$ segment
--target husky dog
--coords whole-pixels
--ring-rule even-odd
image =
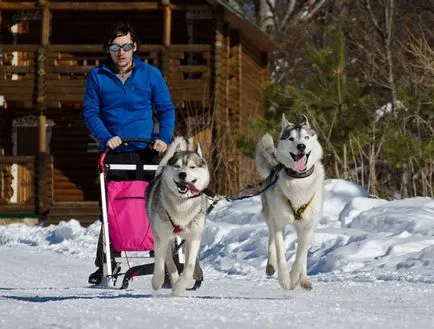
[[[192,146],[192,140],[188,141],[178,136],[169,146],[157,169],[155,178],[148,187],[146,193],[147,208],[155,239],[155,263],[152,281],[153,290],[159,290],[163,285],[165,274],[165,263],[169,272],[173,295],[180,296],[184,293],[188,281],[192,279],[199,250],[201,238],[205,225],[205,215],[208,204],[207,198],[203,193],[209,182],[210,176],[207,164],[203,157],[199,146],[194,150]],[[186,258],[182,275],[178,275],[177,268],[173,260],[171,244],[175,236],[185,240],[185,250]]]
[[[256,167],[261,176],[269,182],[277,177],[277,181],[261,195],[262,205],[262,215],[269,229],[268,256],[266,274],[270,276],[277,270],[278,281],[281,287],[286,290],[295,288],[297,284],[308,290],[312,289],[312,285],[307,275],[307,253],[316,227],[322,215],[324,170],[321,160],[323,152],[316,133],[311,127],[306,116],[305,121],[300,124],[289,123],[284,114],[281,120],[281,129],[277,149],[270,134],[265,134],[256,146]],[[296,231],[298,240],[295,260],[289,273],[285,254],[284,231],[287,224],[292,224]]]

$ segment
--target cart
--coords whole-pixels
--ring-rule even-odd
[[[124,275],[120,289],[126,289],[131,279],[137,276],[153,274],[154,264],[150,259],[154,256],[154,238],[150,221],[146,209],[146,201],[145,194],[149,181],[141,177],[153,177],[158,165],[140,164],[125,164],[107,163],[106,156],[110,149],[106,149],[100,156],[98,163],[103,225],[103,247],[106,259],[103,268],[102,286],[115,286],[119,276]],[[123,254],[122,258],[126,258],[129,268],[125,273],[113,273],[111,258],[111,247],[116,251]],[[180,273],[183,268],[184,256],[182,248],[183,241],[178,238],[172,246],[174,259]],[[107,179],[110,172],[125,172],[135,171],[137,177],[132,180],[126,180],[120,181]],[[128,255],[129,251],[136,255],[139,253],[143,256],[137,257],[148,261],[141,265],[130,267]],[[123,140],[123,144],[134,142],[145,143],[151,145],[154,140],[129,138]],[[196,289],[200,287],[203,278],[196,280],[192,289]]]

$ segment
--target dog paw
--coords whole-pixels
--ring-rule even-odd
[[[265,270],[267,276],[271,276],[275,273],[275,269],[273,265],[271,264],[267,264],[266,268],[266,272]]]
[[[171,273],[170,276],[170,280],[172,284],[173,284],[179,280],[179,276],[178,272],[173,272],[175,273]]]
[[[308,290],[312,290],[312,284],[310,280],[306,277],[304,277],[300,279],[300,286],[305,289]]]
[[[179,297],[184,295],[185,290],[182,284],[178,281],[173,285],[172,294],[173,296],[177,296]]]
[[[159,290],[162,286],[164,282],[164,274],[162,275],[158,275],[154,274],[152,278],[152,288],[155,290]]]
[[[282,276],[278,278],[279,283],[282,289],[286,290],[290,290],[291,288],[291,281],[289,277],[289,276],[282,277]]]
[[[299,274],[292,271],[290,273],[291,286],[290,287],[291,290],[295,289],[295,288],[299,282],[300,276]]]
[[[300,287],[307,290],[312,290],[312,283],[307,276],[302,274],[301,276],[300,274]]]

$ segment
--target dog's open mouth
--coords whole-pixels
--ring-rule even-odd
[[[307,154],[303,152],[303,153],[294,154],[290,152],[290,154],[294,161],[294,166],[297,171],[301,172],[306,171],[308,159],[310,155],[310,152]]]
[[[197,193],[201,192],[196,188],[195,184],[196,180],[191,181],[193,182],[182,182],[184,181],[179,182],[175,181],[176,186],[177,184],[178,191],[180,194],[184,194],[188,192],[189,190],[193,193]]]

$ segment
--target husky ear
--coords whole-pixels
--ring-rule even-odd
[[[201,157],[199,158],[203,158],[202,151],[200,145],[201,144],[198,144],[196,149],[196,153]]]
[[[155,176],[159,175],[167,164],[169,160],[173,157],[175,153],[182,151],[182,138],[178,137],[176,137],[168,147],[164,155],[160,161],[158,167],[156,171]]]
[[[283,112],[281,120],[281,132],[283,132],[286,127],[289,126],[293,125],[293,124],[289,122],[286,118],[285,114]]]
[[[302,125],[307,127],[310,128],[311,128],[308,118],[306,115],[302,114],[302,115],[304,119],[304,123],[303,121]]]
[[[179,136],[178,135],[170,145],[169,148],[172,147],[174,148],[174,153],[187,150],[187,143],[184,137]]]
[[[187,151],[194,151],[194,141],[193,137],[188,137],[190,138],[186,139],[187,145]]]

